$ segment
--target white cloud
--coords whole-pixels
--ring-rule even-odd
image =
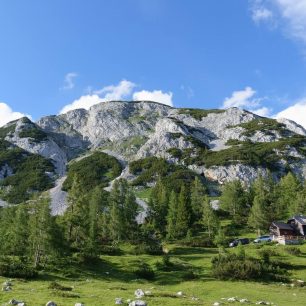
[[[97,95],[93,94],[94,95],[86,95],[82,96],[78,99],[73,101],[72,103],[65,106],[61,109],[60,114],[62,114],[72,110],[77,109],[83,108],[84,109],[88,109],[92,106],[99,103],[105,101],[102,99]]]
[[[283,32],[286,36],[306,43],[306,0],[250,0],[250,7],[253,21],[257,23],[269,21],[271,23],[275,26],[277,25]]]
[[[257,7],[259,8],[254,8],[252,11],[252,17],[253,21],[257,23],[259,22],[271,20],[273,17],[273,13],[269,9],[262,7]]]
[[[11,121],[24,117],[29,117],[31,120],[31,116],[19,112],[15,112],[5,103],[1,102],[0,105],[0,126],[2,126]]]
[[[285,30],[287,34],[294,38],[299,39],[306,43],[306,0],[272,0],[279,12],[281,17],[285,22]]]
[[[67,105],[62,108],[60,112],[61,114],[76,109],[81,108],[88,109],[92,106],[99,103],[107,101],[116,100],[122,100],[131,95],[133,89],[136,85],[131,82],[126,80],[122,80],[118,85],[113,85],[107,86],[99,90],[93,91],[90,94],[82,96],[78,99]]]
[[[259,100],[259,99],[254,98],[256,91],[254,90],[250,87],[246,87],[244,90],[236,91],[233,92],[231,97],[226,97],[223,103],[223,108],[238,107],[253,108],[258,106],[260,101]]]
[[[252,110],[252,112],[260,116],[264,117],[268,117],[271,113],[271,109],[267,107],[260,107],[262,108]]]
[[[142,91],[136,92],[133,95],[133,100],[136,101],[152,101],[161,103],[166,105],[173,106],[173,100],[172,102],[173,93],[171,92],[165,92],[165,93],[160,90],[149,91],[143,90]]]
[[[262,98],[263,97],[260,98],[256,97],[257,92],[255,90],[248,86],[243,90],[238,91],[234,91],[230,97],[225,98],[224,102],[223,103],[222,108],[226,108],[235,107],[246,109],[260,116],[262,116],[266,117],[270,115],[271,111],[271,109],[267,107],[261,105],[262,101],[267,99],[266,97]]]
[[[275,115],[274,117],[277,118],[284,118],[292,120],[303,126],[305,129],[306,127],[306,98],[299,101],[293,105]]]
[[[67,73],[64,79],[64,87],[63,85],[62,89],[67,90],[73,89],[75,87],[74,80],[78,75],[78,74],[74,72],[69,72],[71,73]]]
[[[120,100],[125,98],[131,95],[132,91],[135,87],[137,85],[132,82],[126,80],[122,80],[118,85],[113,85],[107,86],[103,88],[100,90],[93,91],[93,93],[99,95],[99,96],[103,94],[104,95],[103,99],[106,101],[116,100]]]

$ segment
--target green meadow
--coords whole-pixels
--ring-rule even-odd
[[[184,247],[177,245],[167,245],[170,261],[173,265],[172,269],[165,271],[159,267],[163,259],[163,256],[141,255],[133,255],[131,246],[125,245],[121,246],[122,254],[114,256],[106,255],[93,263],[87,264],[68,264],[64,261],[60,261],[40,272],[39,277],[33,280],[12,279],[12,291],[0,293],[0,302],[2,306],[13,298],[20,301],[24,301],[29,306],[44,306],[48,300],[55,301],[58,306],[68,306],[80,302],[90,306],[115,305],[115,298],[123,298],[126,306],[127,299],[135,300],[134,292],[137,288],[146,291],[151,291],[149,295],[142,298],[149,306],[212,305],[217,301],[222,305],[243,305],[239,302],[227,302],[228,298],[233,297],[250,300],[249,305],[254,305],[260,301],[265,301],[278,306],[306,306],[306,287],[300,287],[295,280],[306,280],[306,244],[297,247],[300,251],[293,253],[290,246],[270,245],[257,245],[251,244],[243,247],[246,253],[255,257],[263,250],[268,250],[272,258],[289,263],[288,270],[293,281],[286,283],[235,281],[221,281],[212,277],[211,268],[211,259],[219,253],[217,248]],[[138,267],[145,262],[154,270],[154,278],[147,280],[139,278],[135,273]],[[230,252],[238,252],[238,248],[227,250]],[[0,277],[1,284],[8,279]],[[179,291],[183,292],[183,296],[176,295]],[[54,281],[58,287],[54,288]]]

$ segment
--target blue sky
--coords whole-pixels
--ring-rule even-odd
[[[54,114],[78,107],[88,107],[98,102],[115,99],[135,100],[150,99],[180,107],[215,108],[236,106],[248,109],[266,116],[283,116],[295,120],[306,127],[306,0],[141,0],[54,0],[50,1],[30,0],[3,0],[0,4],[0,125],[27,113],[35,120],[44,115]]]

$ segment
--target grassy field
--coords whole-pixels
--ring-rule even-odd
[[[169,272],[161,271],[156,267],[156,263],[162,261],[162,257],[146,255],[131,255],[127,250],[121,256],[102,256],[101,261],[89,266],[76,265],[68,267],[67,265],[58,263],[58,271],[50,272],[42,272],[38,280],[28,281],[13,279],[12,291],[0,293],[0,304],[4,305],[12,298],[26,302],[28,306],[36,306],[45,305],[47,301],[52,300],[59,306],[73,305],[78,301],[92,306],[115,305],[115,298],[134,299],[134,291],[139,288],[151,291],[151,296],[147,296],[143,299],[151,306],[163,305],[167,306],[190,305],[211,305],[215,302],[222,302],[222,305],[242,305],[238,302],[231,303],[223,299],[228,297],[246,298],[253,304],[261,300],[267,301],[279,306],[306,306],[306,287],[297,287],[290,284],[230,281],[219,281],[211,277],[211,258],[218,253],[218,249],[208,248],[194,248],[169,245],[170,257],[176,268]],[[292,255],[287,252],[288,247],[273,245],[258,246],[249,245],[244,247],[247,254],[258,255],[259,248],[267,248],[280,260],[288,261],[293,265],[290,271],[292,279],[299,279],[306,280],[306,244],[299,247],[302,252],[299,256]],[[141,262],[147,262],[155,271],[155,279],[151,281],[137,279],[134,272]],[[58,291],[49,288],[51,281],[55,281],[62,285],[72,287],[72,291]],[[186,280],[190,277],[186,270],[191,271],[198,277],[191,280]],[[178,291],[184,292],[184,297],[176,297]],[[0,278],[2,284],[6,278]]]

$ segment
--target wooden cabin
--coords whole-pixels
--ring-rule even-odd
[[[306,216],[300,215],[296,215],[298,216],[294,216],[292,219],[288,220],[288,224],[290,224],[295,230],[298,235],[302,236],[306,236]]]
[[[274,220],[270,226],[270,234],[273,236],[295,236],[296,234],[294,227],[290,224],[283,222],[275,222]]]
[[[278,242],[282,244],[299,244],[301,240],[306,239],[306,217],[304,216],[295,216],[290,219],[289,219],[287,223],[283,222],[278,222],[274,221],[270,226],[270,235],[272,236],[272,240]]]

